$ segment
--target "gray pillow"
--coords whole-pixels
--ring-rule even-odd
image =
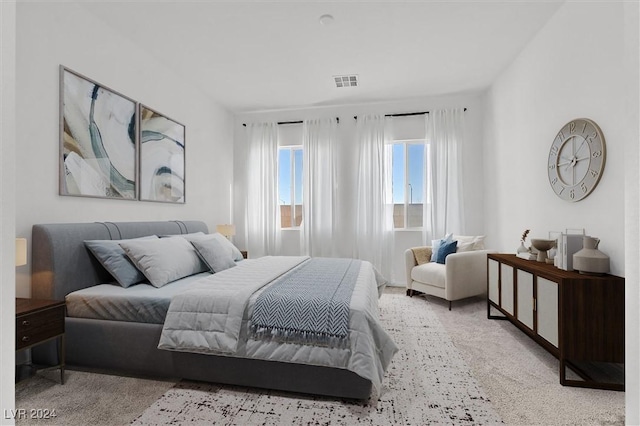
[[[145,276],[135,266],[118,243],[128,240],[88,240],[83,243],[103,266],[115,279],[122,287],[126,288],[132,285],[145,281]],[[150,236],[133,239],[140,240],[159,239],[154,235]]]
[[[180,236],[192,242],[197,240],[200,241],[206,240],[213,239],[217,240],[225,249],[229,254],[234,261],[240,261],[244,259],[239,249],[229,240],[220,233],[215,233],[211,234],[205,234],[201,235],[191,234],[184,234]]]
[[[152,285],[159,288],[166,284],[181,278],[205,271],[208,267],[201,261],[193,246],[186,240],[177,236],[143,241],[125,241],[120,243],[126,254],[136,266],[147,278]]]
[[[195,248],[200,257],[207,265],[211,271],[215,273],[236,266],[234,261],[225,247],[216,239],[211,238],[209,239],[200,239],[192,240],[191,243]]]

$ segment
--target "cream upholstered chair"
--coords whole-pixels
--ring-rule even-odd
[[[458,241],[458,251],[447,255],[443,264],[428,260],[431,256],[431,246],[409,248],[405,251],[407,294],[411,297],[416,291],[422,293],[439,297],[449,301],[449,310],[451,310],[451,302],[485,293],[487,288],[487,254],[495,251],[484,249],[483,237],[455,236],[452,238]],[[425,259],[426,263],[419,263],[416,257]]]

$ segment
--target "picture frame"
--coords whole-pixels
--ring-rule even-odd
[[[142,104],[139,104],[139,178],[140,186],[139,199],[143,201],[150,201],[172,203],[186,203],[185,182],[186,154],[185,148],[186,136],[186,130],[184,125]]]
[[[60,65],[60,104],[59,109],[60,121],[59,142],[60,146],[59,195],[132,200],[136,200],[138,193],[137,175],[138,115],[137,102],[79,73]]]

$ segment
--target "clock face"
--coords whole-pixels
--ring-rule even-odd
[[[549,152],[548,163],[548,175],[551,186],[555,193],[561,198],[568,201],[580,201],[591,193],[598,183],[604,168],[606,157],[605,142],[601,131],[595,122],[588,119],[575,119],[565,125],[558,133],[554,139]]]

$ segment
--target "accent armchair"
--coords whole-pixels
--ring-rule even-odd
[[[448,301],[450,311],[452,301],[458,300],[486,293],[487,285],[487,254],[495,250],[477,249],[470,251],[462,251],[450,254],[445,259],[445,264],[427,260],[431,257],[431,246],[408,248],[405,253],[407,288],[407,294],[412,297],[415,291],[439,297]],[[424,259],[425,263],[418,264],[416,257]]]

